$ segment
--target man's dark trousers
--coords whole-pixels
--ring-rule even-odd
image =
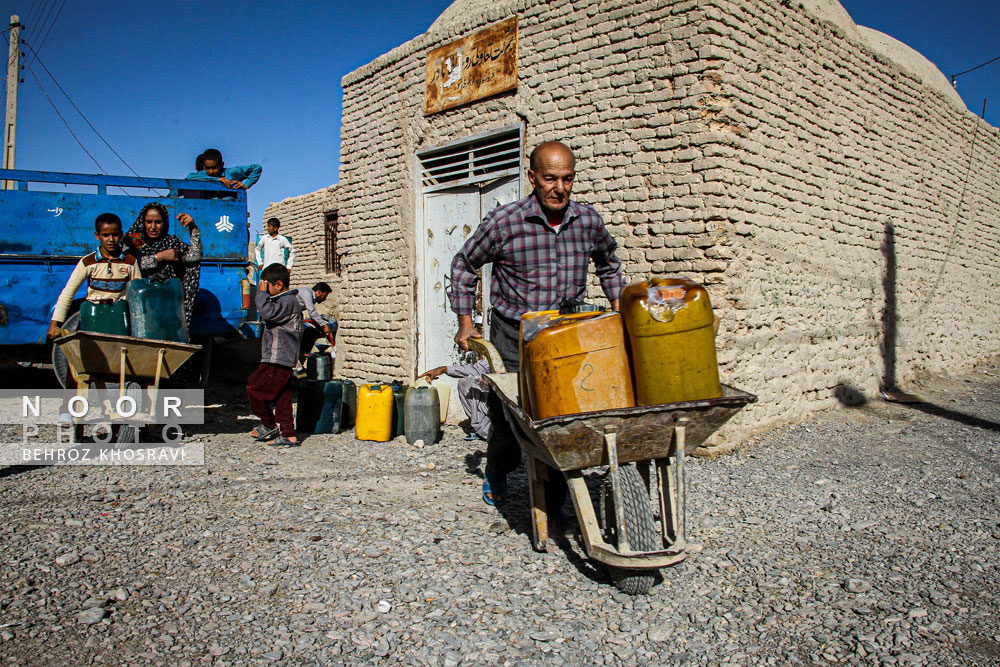
[[[490,392],[487,402],[488,415],[493,425],[493,432],[487,443],[487,464],[492,471],[506,474],[517,468],[521,461],[521,451],[504,413],[502,403],[494,392]],[[507,372],[519,372],[519,321],[501,316],[495,309],[490,312],[490,341],[494,346],[502,359]],[[567,487],[561,472],[549,467],[549,482],[546,486],[546,499],[548,508],[553,510],[561,506],[565,500]]]

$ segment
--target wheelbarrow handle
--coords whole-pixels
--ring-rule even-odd
[[[471,338],[467,340],[470,350],[478,355],[487,358],[491,373],[504,372],[505,368],[501,356],[493,344],[485,339],[477,338]]]

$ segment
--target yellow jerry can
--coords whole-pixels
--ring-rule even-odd
[[[530,413],[534,419],[599,410],[634,407],[632,380],[627,357],[622,319],[619,313],[602,311],[562,314],[557,311],[536,311],[523,314],[521,322],[521,367]]]
[[[393,393],[391,385],[381,384],[362,384],[358,390],[355,436],[359,440],[385,442],[390,441],[392,430]]]
[[[714,334],[714,317],[708,293],[703,286],[683,276],[654,277],[628,285],[621,293],[620,304],[630,345],[637,405],[649,405],[721,397],[722,393],[719,377]]]

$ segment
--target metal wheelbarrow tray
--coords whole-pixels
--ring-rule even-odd
[[[75,331],[54,340],[65,356],[71,373],[77,382],[77,394],[86,398],[90,388],[106,389],[109,382],[118,384],[119,396],[128,396],[141,401],[141,386],[150,386],[152,401],[155,405],[161,379],[167,379],[191,356],[202,349],[200,345],[171,341],[85,331]],[[115,441],[119,443],[133,443],[138,441],[138,429],[131,424],[116,428]],[[83,425],[76,422],[73,432],[75,441],[80,442],[83,437]]]
[[[146,339],[120,335],[82,331],[76,331],[55,340],[66,357],[71,369],[78,379],[85,381],[93,377],[105,378],[116,377],[123,386],[127,378],[151,381],[158,385],[160,379],[166,379],[192,355],[202,348],[198,345],[164,340]]]
[[[532,420],[517,402],[517,374],[513,373],[487,374],[486,379],[502,403],[508,422],[527,459],[534,546],[543,552],[547,547],[548,526],[544,489],[548,468],[543,463],[564,474],[573,501],[588,557],[606,564],[618,588],[631,594],[646,593],[651,585],[655,570],[682,561],[689,553],[685,536],[685,454],[696,448],[744,406],[757,400],[757,396],[723,384],[723,397],[673,403],[597,411]],[[581,471],[599,466],[610,468],[602,491],[600,523]],[[655,530],[655,514],[659,515],[659,530]]]

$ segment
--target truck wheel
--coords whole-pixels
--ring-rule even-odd
[[[67,385],[67,379],[72,377],[69,367],[68,360],[60,347],[56,345],[52,345],[52,360],[54,372],[60,384],[64,389]],[[61,327],[72,333],[79,329],[80,321],[80,314],[77,312],[67,318]]]
[[[626,540],[633,551],[654,551],[662,548],[646,485],[634,464],[628,464],[619,467],[619,478],[621,485]],[[628,595],[640,595],[648,593],[656,577],[656,571],[630,569],[607,566],[609,575],[617,588]],[[600,516],[605,541],[617,548],[620,540],[616,527],[614,496],[609,472],[602,485],[600,499]]]
[[[201,343],[203,348],[199,353],[194,356],[191,362],[199,364],[200,376],[197,384],[197,388],[206,389],[208,385],[211,371],[214,348],[214,337],[210,335],[205,337]]]

